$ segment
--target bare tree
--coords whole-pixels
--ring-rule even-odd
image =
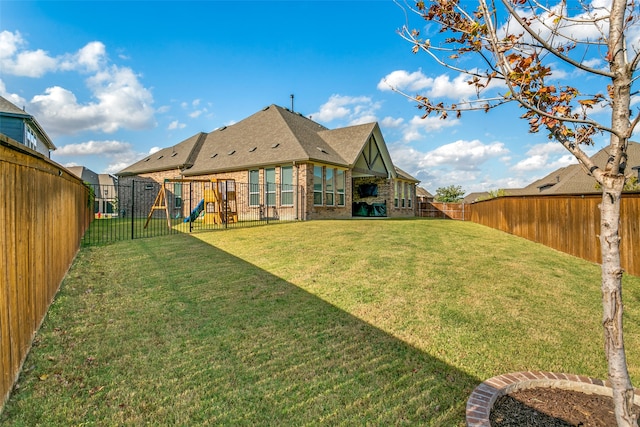
[[[475,98],[455,103],[438,102],[421,95],[409,95],[396,88],[392,88],[415,100],[424,112],[423,118],[434,114],[446,119],[451,113],[459,117],[463,112],[475,110],[489,111],[505,103],[516,102],[525,110],[522,118],[528,120],[531,133],[543,129],[572,153],[588,174],[594,177],[602,190],[600,236],[602,260],[602,292],[604,339],[609,378],[612,384],[617,426],[637,426],[638,414],[633,411],[633,388],[627,368],[623,335],[622,269],[620,262],[619,226],[621,195],[625,182],[626,154],[628,142],[640,119],[637,111],[631,111],[633,97],[638,97],[636,73],[640,59],[640,11],[636,0],[603,0],[591,3],[580,0],[560,0],[557,5],[549,6],[537,0],[419,0],[412,6],[398,3],[404,10],[418,15],[439,30],[431,36],[442,40],[433,43],[407,24],[397,32],[412,44],[414,53],[425,52],[438,64],[455,72],[466,74],[476,91]],[[584,145],[593,144],[592,138],[600,133],[609,135],[608,160],[604,167],[597,166],[583,150]],[[559,71],[568,69],[576,75],[571,85],[560,85]],[[595,120],[604,110],[610,111],[610,120]],[[468,66],[471,55],[481,67]],[[590,85],[582,85],[589,77]]]

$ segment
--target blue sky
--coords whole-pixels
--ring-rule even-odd
[[[290,107],[293,93],[295,110],[330,128],[375,121],[379,123],[395,164],[421,180],[421,185],[433,193],[439,186],[460,185],[466,192],[522,187],[558,168],[575,162],[560,145],[549,141],[544,133],[531,134],[515,104],[488,113],[467,113],[460,119],[420,119],[421,113],[411,101],[390,89],[385,80],[413,94],[425,92],[451,97],[467,95],[468,85],[459,76],[436,65],[424,54],[412,54],[410,45],[395,32],[407,23],[404,11],[392,1],[136,1],[0,1],[0,94],[35,116],[58,147],[51,157],[65,166],[84,165],[99,173],[115,173],[157,149],[172,146],[196,133],[232,124],[272,104]],[[591,153],[607,144],[606,137],[598,137]],[[418,20],[410,20],[416,27],[425,26]]]

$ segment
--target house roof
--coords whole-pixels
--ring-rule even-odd
[[[10,114],[15,115],[21,116],[26,118],[31,116],[21,109],[9,101],[5,97],[0,96],[0,113]]]
[[[94,184],[94,185],[99,183],[98,174],[84,166],[71,166],[67,168],[71,173],[79,178],[85,182],[90,184]]]
[[[99,184],[102,186],[112,186],[116,185],[116,181],[115,177],[110,174],[99,174],[98,176]]]
[[[56,148],[52,141],[37,121],[34,116],[28,114],[25,110],[21,109],[2,96],[0,96],[0,115],[11,117],[21,118],[31,123],[36,129],[40,134],[42,138],[42,142],[46,145],[48,149],[55,150]]]
[[[596,181],[592,176],[588,175],[581,165],[574,164],[555,170],[543,178],[535,181],[522,189],[512,189],[506,190],[508,195],[570,194],[580,194],[599,193],[596,187]],[[635,142],[629,142],[627,150],[627,165],[626,172],[627,176],[634,174],[633,168],[640,165],[640,144]],[[597,166],[604,167],[609,156],[608,147],[602,149],[592,156],[591,158]]]
[[[223,171],[246,169],[252,167],[311,160],[320,162],[341,165],[345,163],[342,157],[317,133],[327,129],[301,115],[289,111],[281,107],[272,105],[233,125],[221,128],[207,134],[205,141],[192,167],[184,172],[185,177]]]
[[[474,192],[467,194],[462,200],[463,203],[467,204],[476,202],[489,197],[489,192]]]
[[[295,162],[314,162],[352,168],[362,153],[364,147],[372,136],[379,142],[380,153],[392,175],[397,176],[377,123],[370,123],[331,130],[302,115],[276,105],[270,105],[262,110],[232,125],[220,128],[208,133],[202,133],[193,136],[173,147],[165,148],[122,170],[117,175],[123,176],[175,169],[181,169],[184,176],[194,176]],[[401,172],[403,177],[419,182],[405,172]]]
[[[420,181],[413,177],[408,173],[397,167],[395,167],[394,166],[397,177],[402,179],[411,181],[415,183],[417,183]]]
[[[174,146],[162,149],[154,153],[118,172],[120,176],[132,175],[176,169],[184,169],[193,165],[194,159],[203,143],[206,138],[207,134],[202,132],[188,138]]]
[[[418,186],[417,185],[416,192],[416,196],[421,197],[427,198],[427,199],[435,197],[430,193],[430,192],[422,187]]]

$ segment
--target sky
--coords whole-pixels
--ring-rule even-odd
[[[434,194],[438,188],[458,184],[466,193],[522,187],[575,160],[556,142],[550,141],[544,132],[529,134],[527,122],[519,118],[525,111],[512,104],[488,112],[468,112],[458,119],[421,118],[422,112],[411,99],[391,89],[392,85],[410,95],[425,94],[454,102],[472,95],[465,77],[439,66],[424,53],[412,54],[412,46],[396,31],[408,24],[437,39],[436,31],[391,0],[357,1],[52,1],[0,0],[0,94],[33,115],[57,146],[51,159],[65,166],[83,165],[98,173],[115,173],[161,148],[170,147],[195,134],[234,124],[271,104],[290,108],[331,129],[377,121],[395,164],[421,181],[420,185]],[[599,135],[586,151],[593,153],[607,144],[608,137]],[[577,76],[558,71],[559,79],[575,80]]]

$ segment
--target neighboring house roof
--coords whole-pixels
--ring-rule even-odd
[[[416,189],[416,196],[419,197],[429,199],[433,199],[434,197],[431,193],[422,187],[418,186]]]
[[[462,203],[474,203],[481,200],[485,199],[489,197],[489,192],[473,192],[468,194],[462,199]]]
[[[100,185],[109,186],[113,186],[117,184],[116,178],[110,174],[100,174],[98,175],[99,183]]]
[[[55,150],[56,148],[52,141],[37,121],[34,116],[28,114],[25,110],[21,109],[2,96],[0,96],[0,116],[20,118],[30,123],[38,132],[42,138],[42,142],[46,145],[49,150]]]
[[[71,173],[79,178],[84,182],[90,184],[95,185],[99,184],[99,179],[98,174],[87,168],[83,166],[72,166],[67,168]]]
[[[275,105],[270,106],[232,125],[223,127],[208,133],[199,133],[173,147],[163,149],[120,171],[117,175],[123,176],[175,169],[181,169],[183,176],[196,176],[286,163],[303,162],[313,162],[354,168],[356,165],[362,168],[363,156],[367,167],[376,173],[383,172],[391,176],[398,176],[398,171],[394,167],[377,123],[372,123],[331,130],[300,114]],[[418,181],[405,172],[400,171],[403,178]],[[376,151],[372,158],[367,157],[365,150]],[[371,144],[372,138],[377,142],[376,148]]]
[[[573,164],[559,169],[550,173],[545,177],[535,181],[526,187],[521,189],[512,189],[506,190],[509,195],[569,194],[582,194],[597,193],[601,192],[596,187],[596,180],[585,171],[581,165],[577,164]],[[627,162],[626,175],[630,176],[636,173],[633,167],[640,166],[640,144],[635,142],[629,142],[627,150]],[[608,152],[608,148],[603,148],[591,157],[595,164],[600,167],[604,167],[609,156]]]

